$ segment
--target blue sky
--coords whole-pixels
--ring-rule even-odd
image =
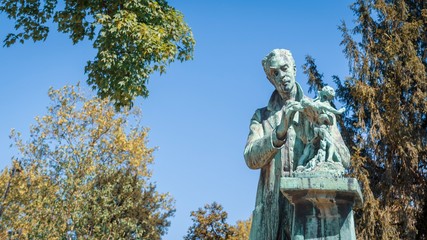
[[[248,218],[253,210],[259,171],[248,169],[243,160],[243,150],[248,132],[249,120],[256,109],[266,105],[273,88],[265,77],[260,60],[274,48],[286,48],[291,50],[298,66],[297,79],[308,96],[306,78],[301,67],[307,54],[314,57],[327,82],[331,82],[331,75],[337,75],[344,79],[348,74],[347,62],[339,45],[342,38],[337,28],[342,19],[352,26],[353,15],[349,7],[352,1],[316,1],[312,0],[290,1],[221,0],[213,1],[190,0],[186,1],[173,0],[169,3],[182,12],[193,31],[197,43],[193,61],[172,64],[164,76],[154,75],[149,82],[150,96],[146,99],[137,99],[135,104],[143,109],[143,125],[150,128],[149,145],[159,147],[155,154],[155,163],[152,167],[159,192],[169,192],[175,198],[177,211],[165,239],[182,239],[191,223],[189,212],[214,201],[220,202],[229,214],[229,223]],[[90,91],[85,82],[84,67],[87,61],[93,59],[95,52],[88,41],[73,45],[66,35],[56,33],[53,27],[46,42],[20,44],[7,48],[0,48],[0,170],[9,164],[14,151],[10,148],[9,131],[13,127],[26,137],[35,116],[45,114],[49,101],[47,93],[50,86],[57,88],[80,81],[86,90]],[[0,37],[4,38],[7,32],[12,30],[13,24],[3,16],[0,16]]]

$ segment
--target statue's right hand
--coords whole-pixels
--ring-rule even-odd
[[[283,110],[285,115],[289,115],[294,112],[299,111],[304,109],[303,105],[299,102],[295,101],[290,101],[281,109]]]
[[[276,130],[277,138],[283,140],[285,139],[287,130],[288,130],[289,124],[289,123],[295,112],[299,111],[303,109],[303,107],[300,102],[294,101],[289,101],[286,105],[282,107],[282,114],[283,112],[281,123],[277,126]]]

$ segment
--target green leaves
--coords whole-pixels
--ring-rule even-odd
[[[98,37],[93,45],[100,50],[99,51],[94,61],[89,62],[86,68],[89,77],[88,82],[91,85],[98,86],[98,95],[102,97],[110,96],[117,106],[130,105],[132,100],[137,96],[148,96],[148,91],[146,85],[149,77],[154,71],[165,72],[166,66],[176,58],[183,60],[182,56],[188,57],[186,52],[189,48],[179,49],[173,42],[191,37],[190,35],[186,36],[188,30],[180,23],[182,16],[176,12],[173,12],[169,9],[163,9],[157,3],[149,4],[147,11],[151,12],[154,15],[150,18],[144,15],[144,9],[136,9],[132,8],[125,10],[119,10],[116,14],[111,17],[107,15],[98,15],[98,22],[103,26]],[[133,6],[128,3],[124,5],[125,8]],[[164,11],[170,11],[169,15],[162,14]],[[181,25],[176,29],[172,27]]]
[[[43,1],[43,5],[40,1],[14,1],[2,0],[0,6],[0,12],[5,12],[10,19],[14,19],[16,21],[15,26],[16,31],[20,29],[23,30],[17,33],[12,33],[8,34],[4,42],[4,46],[9,46],[13,44],[17,41],[21,43],[31,38],[34,42],[35,41],[45,40],[48,34],[49,29],[46,25],[47,21],[52,18],[53,10],[56,4],[56,0],[51,0]]]
[[[87,81],[101,98],[109,97],[118,109],[124,106],[131,106],[136,96],[148,97],[149,92],[147,88],[148,79],[153,72],[165,73],[167,65],[176,60],[185,61],[191,59],[195,42],[191,30],[184,21],[182,14],[162,0],[152,0],[108,1],[88,1],[68,0],[64,2],[64,9],[58,11],[58,4],[56,0],[43,1],[44,5],[39,1],[1,0],[0,11],[6,13],[8,17],[16,21],[15,28],[18,32],[9,34],[4,41],[6,47],[18,42],[23,43],[30,38],[34,41],[46,40],[49,30],[48,24],[51,20],[58,25],[58,31],[69,34],[74,44],[86,38],[90,40],[95,39],[93,46],[99,51],[94,59],[87,64],[85,71],[88,75]]]

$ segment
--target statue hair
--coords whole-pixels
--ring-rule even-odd
[[[266,74],[268,79],[271,81],[270,78],[270,69],[271,63],[274,58],[281,57],[285,57],[291,60],[291,62],[294,68],[296,69],[295,61],[290,51],[286,49],[273,49],[268,55],[263,58],[262,63],[263,68]]]

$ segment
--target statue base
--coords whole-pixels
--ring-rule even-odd
[[[292,226],[292,235],[291,239],[295,240],[304,239],[356,239],[352,207],[356,205],[361,206],[363,201],[360,187],[356,179],[352,178],[337,178],[315,177],[311,178],[293,177],[285,177],[281,179],[281,191],[294,207],[293,221]]]

